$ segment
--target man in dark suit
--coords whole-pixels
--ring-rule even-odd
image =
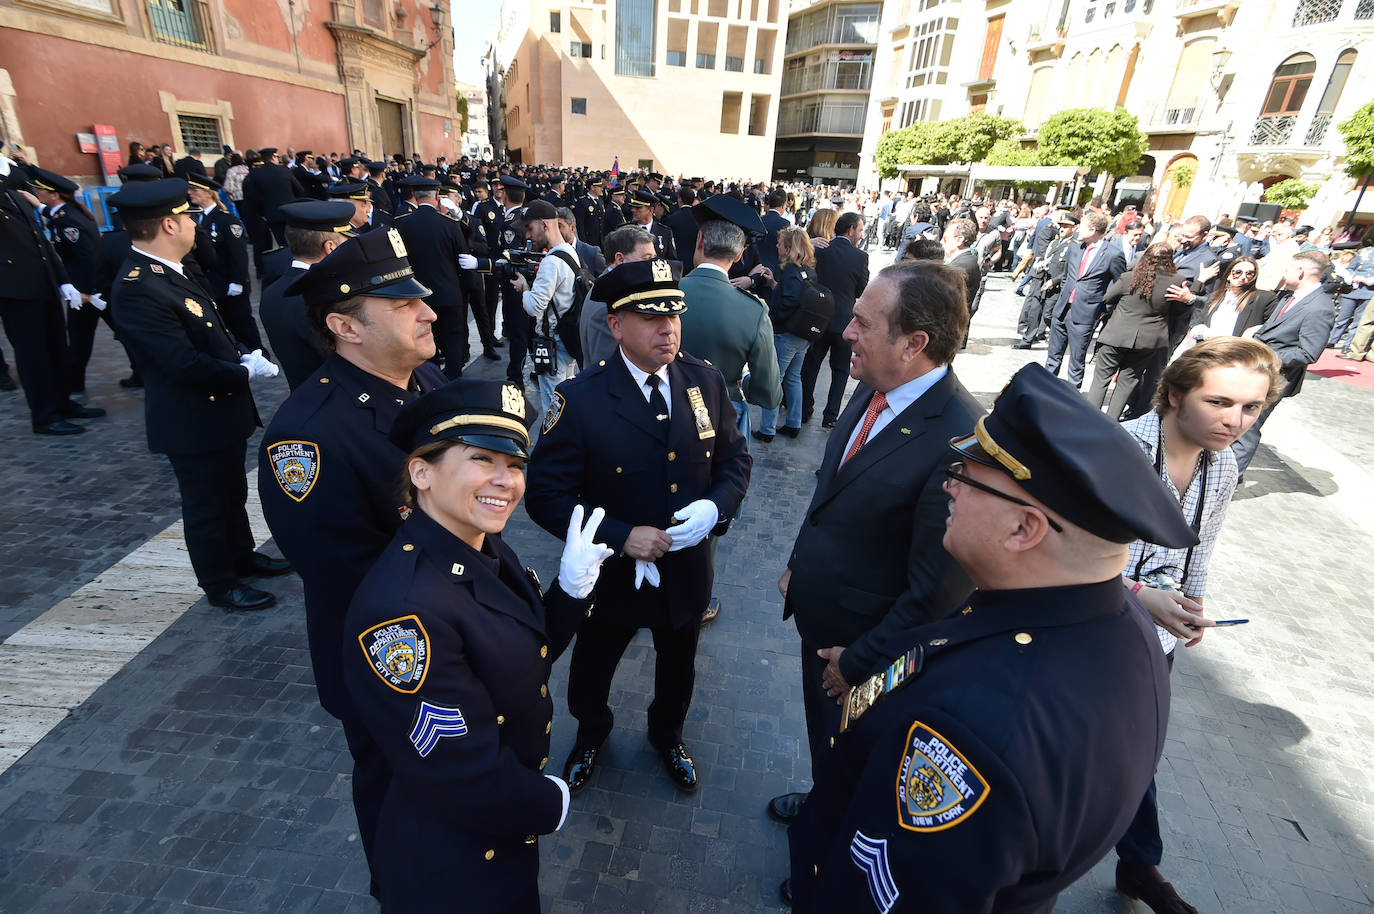
[[[374,210],[374,224],[384,225],[390,223],[395,213],[395,206],[391,192],[383,185],[382,181],[386,172],[386,162],[380,160],[367,162],[365,166],[367,173],[365,180],[368,186]]]
[[[766,201],[767,209],[761,216],[766,234],[754,244],[757,262],[765,265],[776,278],[781,276],[777,250],[777,241],[779,232],[793,224],[784,215],[788,194],[781,188],[776,188],[768,194]]]
[[[826,331],[811,344],[804,359],[801,376],[802,386],[802,423],[810,421],[814,406],[814,390],[821,366],[828,352],[831,372],[830,385],[822,416],[822,428],[835,428],[839,416],[850,371],[851,349],[843,335],[853,315],[854,303],[867,286],[869,275],[868,255],[855,245],[863,236],[865,226],[861,214],[850,212],[843,214],[836,220],[833,237],[826,246],[816,248],[816,275],[820,284],[830,290],[834,298],[835,310]]]
[[[1057,376],[1066,348],[1069,352],[1068,380],[1076,387],[1081,386],[1084,376],[1087,351],[1093,331],[1103,312],[1103,298],[1108,287],[1125,269],[1125,261],[1119,244],[1112,243],[1105,235],[1110,218],[1101,212],[1085,212],[1080,223],[1076,246],[1069,247],[1063,282],[1050,327],[1046,369]]]
[[[958,272],[947,265],[913,260],[883,269],[854,305],[854,317],[845,333],[854,350],[853,375],[867,387],[866,395],[852,397],[829,441],[818,474],[817,485],[778,587],[784,596],[784,618],[794,616],[801,639],[802,687],[813,773],[818,769],[840,722],[836,698],[910,645],[900,633],[949,614],[971,593],[972,585],[941,545],[949,503],[943,489],[950,439],[969,434],[984,411],[949,369],[966,331],[968,314]],[[794,819],[806,795],[791,792],[770,800],[769,814],[782,821]]]
[[[604,180],[598,173],[590,177],[586,183],[586,194],[575,201],[573,208],[576,217],[578,237],[588,244],[600,247],[605,234],[606,209],[601,196],[604,191]]]
[[[285,224],[279,212],[281,206],[306,195],[304,189],[289,169],[278,163],[276,147],[266,147],[259,151],[262,161],[251,168],[243,183],[244,203],[265,223],[277,245],[282,246],[285,242],[284,230]],[[262,252],[254,251],[260,256]]]
[[[698,224],[692,208],[696,202],[696,193],[691,187],[684,185],[677,193],[678,207],[663,220],[674,236],[675,247],[682,260],[682,273],[689,273],[694,267],[693,259],[697,244]]]
[[[109,200],[119,210],[133,247],[112,290],[111,305],[119,334],[133,355],[144,382],[147,441],[151,451],[168,455],[180,489],[186,545],[197,579],[212,604],[230,611],[266,609],[275,603],[274,595],[246,585],[244,577],[283,574],[291,569],[286,562],[257,553],[245,506],[247,494],[245,474],[246,441],[260,424],[249,384],[253,377],[274,377],[279,370],[258,352],[240,353],[205,289],[184,275],[180,261],[194,246],[196,224],[188,211],[186,181],[172,179],[128,185]]]
[[[1255,333],[1254,339],[1269,346],[1279,358],[1286,381],[1280,399],[1266,408],[1246,433],[1233,447],[1239,472],[1243,476],[1259,445],[1262,427],[1282,399],[1293,396],[1300,392],[1308,366],[1320,358],[1335,322],[1331,297],[1322,287],[1322,280],[1331,263],[1326,255],[1315,249],[1294,254],[1285,270],[1284,283],[1292,292],[1291,298],[1277,306],[1275,312]]]
[[[442,359],[445,375],[451,379],[460,377],[469,357],[468,311],[460,276],[460,257],[471,253],[460,221],[438,210],[437,199],[439,182],[432,178],[413,176],[402,180],[411,190],[417,209],[395,218],[395,227],[402,237],[417,280],[433,292],[426,302],[437,314],[434,331],[438,352],[435,359]]]
[[[965,299],[971,319],[976,310],[975,302],[982,279],[982,271],[978,252],[973,248],[978,236],[977,223],[967,219],[953,219],[948,223],[942,239],[946,256],[945,263],[959,271],[963,278],[965,290]]]
[[[1030,242],[1030,253],[1031,259],[1023,276],[1016,288],[1017,294],[1025,294],[1024,290],[1030,281],[1030,264],[1042,259],[1048,246],[1059,235],[1059,227],[1054,212],[1046,212],[1037,222],[1032,232]]]
[[[175,176],[189,181],[191,175],[207,176],[207,171],[201,160],[202,151],[198,148],[192,147],[187,150],[187,155],[173,164],[173,172]]]
[[[724,532],[746,494],[752,463],[720,371],[678,349],[683,296],[665,259],[625,263],[598,280],[591,297],[608,304],[608,323],[620,346],[618,354],[557,386],[530,463],[525,504],[534,521],[556,536],[564,536],[575,505],[605,508],[600,534],[618,557],[606,562],[594,592],[596,607],[580,628],[569,670],[569,709],[578,722],[578,734],[563,775],[573,793],[585,787],[615,720],[608,702],[614,672],[627,646],[641,628],[652,629],[655,652],[655,696],[648,710],[648,738],[678,788],[695,791],[699,780],[682,734],[693,690],[698,632],[714,581],[707,536]]]

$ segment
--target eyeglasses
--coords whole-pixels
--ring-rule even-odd
[[[1250,277],[1256,275],[1256,271],[1252,269],[1234,269],[1230,272],[1232,276],[1243,277]]]
[[[970,478],[963,471],[966,464],[962,461],[956,461],[947,466],[946,473],[948,480],[953,480],[1023,507],[1031,508],[1046,513],[1039,507]],[[1052,529],[1062,534],[1064,528],[1046,514],[1046,519]]]

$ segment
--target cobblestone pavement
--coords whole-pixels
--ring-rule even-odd
[[[1265,430],[1265,443],[1234,503],[1213,564],[1209,606],[1214,617],[1250,617],[1253,623],[1213,633],[1176,663],[1170,736],[1159,774],[1167,876],[1204,912],[1370,911],[1374,890],[1374,699],[1370,690],[1372,607],[1358,570],[1374,548],[1372,391],[1311,377],[1301,396],[1280,406]],[[314,702],[298,578],[269,581],[281,605],[260,615],[228,616],[199,600],[0,777],[0,912],[235,911],[374,912],[349,800],[349,758],[338,726]],[[787,868],[786,833],[764,815],[769,796],[809,786],[795,629],[783,623],[775,582],[809,496],[826,433],[812,424],[796,439],[755,446],[754,480],[739,521],[719,546],[717,591],[725,612],[701,637],[696,694],[685,736],[702,772],[702,789],[688,797],[674,791],[645,743],[645,714],[652,682],[652,649],[643,635],[628,650],[611,695],[618,722],[593,785],[576,798],[565,829],[542,843],[545,912],[740,912],[777,910],[776,889]],[[179,502],[169,467],[144,447],[141,395],[116,386],[125,366],[105,329],[100,331],[88,400],[111,411],[77,439],[30,436],[21,394],[0,394],[0,455],[6,482],[0,527],[0,639],[9,636],[177,519]],[[1009,350],[1019,304],[1004,276],[995,276],[955,371],[986,404],[1020,363],[1044,354]],[[1110,858],[1061,897],[1060,912],[1126,912],[1133,906],[1113,891]],[[507,532],[514,549],[548,580],[557,566],[558,543],[519,512]],[[551,757],[561,765],[575,727],[560,700]],[[287,391],[280,379],[255,387],[262,414],[268,417]],[[566,658],[555,667],[554,694],[566,695]]]

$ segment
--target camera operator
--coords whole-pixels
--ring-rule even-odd
[[[558,322],[571,310],[574,300],[575,264],[580,264],[575,247],[562,237],[556,207],[544,200],[537,200],[526,206],[524,218],[526,236],[536,250],[546,250],[547,254],[540,262],[532,286],[526,282],[525,275],[517,275],[513,281],[514,288],[521,293],[524,313],[533,318],[534,330],[530,351],[533,373],[537,377],[541,412],[547,414],[556,385],[576,374],[577,363],[558,336]]]
[[[1283,380],[1278,359],[1262,342],[1230,336],[1208,339],[1182,355],[1165,369],[1154,395],[1152,411],[1123,424],[1150,459],[1198,537],[1198,546],[1174,550],[1140,540],[1131,543],[1123,580],[1151,614],[1170,669],[1178,640],[1192,648],[1214,622],[1201,614],[1210,558],[1238,479],[1237,459],[1230,448],[1279,397]],[[1158,869],[1163,853],[1153,779],[1131,824],[1117,845],[1116,888],[1127,896],[1140,899],[1155,912],[1197,912],[1183,901]]]

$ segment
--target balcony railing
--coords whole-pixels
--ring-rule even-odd
[[[838,135],[862,135],[864,131],[865,105],[824,106],[808,105],[801,108],[784,107],[779,119],[777,132],[779,136],[815,133]]]
[[[1365,20],[1374,19],[1374,0],[1358,0],[1355,10],[1354,17],[1357,20]]]
[[[787,71],[782,79],[781,93],[785,95],[801,92],[826,89],[845,90],[868,90],[871,86],[871,67],[866,65],[861,68],[851,67],[840,69],[831,64],[827,66],[816,66]]]
[[[1339,17],[1344,0],[1299,0],[1296,8],[1292,25],[1298,27],[1332,21]]]
[[[202,0],[146,0],[153,40],[175,46],[213,52],[213,30],[207,6]]]
[[[1317,114],[1313,119],[1305,136],[1305,144],[1309,146],[1316,146],[1322,144],[1332,120],[1332,114]]]
[[[1257,120],[1252,130],[1249,140],[1250,145],[1257,146],[1280,146],[1287,145],[1291,139],[1297,120],[1297,114],[1278,117],[1262,117]]]
[[[1203,107],[1198,99],[1183,99],[1162,105],[1156,106],[1147,124],[1147,129],[1160,130],[1167,130],[1171,128],[1195,128],[1201,120]]]

